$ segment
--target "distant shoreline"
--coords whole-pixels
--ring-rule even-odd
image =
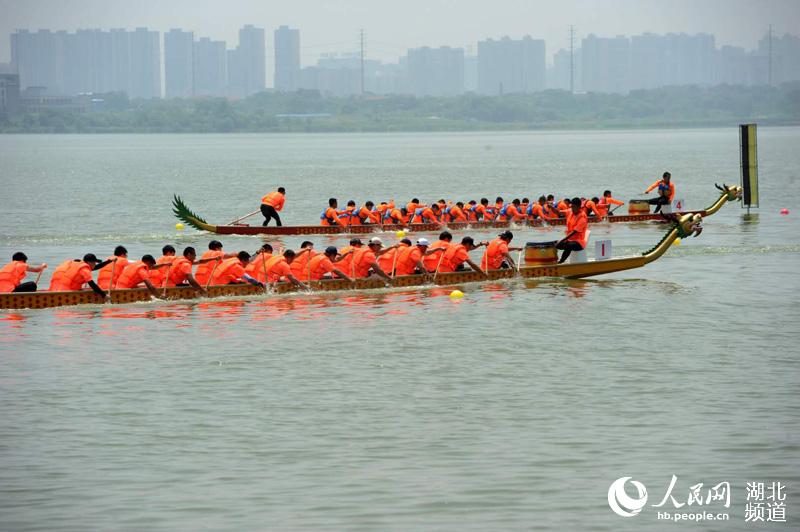
[[[0,113],[0,133],[23,134],[75,133],[79,134],[325,133],[531,131],[700,128],[721,127],[753,122],[766,126],[800,126],[800,81],[775,87],[718,86],[708,87],[686,86],[634,91],[626,95],[597,93],[573,94],[567,91],[544,91],[539,93],[486,96],[471,94],[452,97],[423,97],[403,96],[325,97],[314,91],[300,91],[293,93],[259,93],[241,100],[217,98],[130,100],[123,93],[112,93],[69,101],[69,108],[59,108],[57,99],[50,107],[43,105],[12,114]]]
[[[127,129],[113,128],[65,131],[52,129],[18,130],[12,128],[0,130],[0,135],[114,135],[135,134],[148,135],[167,134],[190,135],[282,134],[362,134],[423,133],[540,132],[583,131],[704,129],[734,127],[742,123],[756,123],[761,127],[800,127],[800,120],[777,121],[754,118],[741,118],[737,120],[729,120],[714,122],[632,123],[604,124],[559,124],[536,126],[522,126],[515,124],[493,124],[483,127],[461,128],[416,128],[396,129],[392,128],[376,129],[296,128],[261,130],[204,131],[158,129]]]

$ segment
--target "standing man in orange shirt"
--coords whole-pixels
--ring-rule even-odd
[[[15,252],[12,257],[12,262],[0,269],[0,293],[7,292],[34,292],[38,289],[36,283],[32,281],[22,282],[27,272],[42,272],[48,265],[45,263],[38,267],[27,265],[27,256],[21,252]]]
[[[285,201],[285,187],[280,187],[275,191],[271,192],[262,198],[261,211],[265,219],[262,225],[267,227],[272,218],[274,218],[278,227],[282,225],[278,211],[282,211]]]
[[[558,262],[560,264],[566,261],[572,251],[580,251],[586,248],[586,243],[588,225],[588,221],[585,209],[581,208],[581,202],[580,198],[573,198],[571,201],[571,210],[568,215],[566,227],[566,236],[556,244],[556,249],[564,251],[561,258]]]

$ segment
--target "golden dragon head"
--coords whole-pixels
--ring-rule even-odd
[[[679,215],[675,213],[670,214],[661,214],[665,219],[675,224],[678,234],[678,238],[686,238],[690,236],[696,237],[700,235],[702,231],[702,216],[699,214],[689,214]]]
[[[732,202],[741,199],[743,194],[743,190],[741,186],[736,185],[728,186],[724,184],[721,186],[715,183],[715,187],[719,190],[727,195],[727,200]]]

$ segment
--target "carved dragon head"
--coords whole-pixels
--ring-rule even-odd
[[[715,183],[715,187],[719,190],[727,195],[727,200],[733,202],[741,199],[743,194],[743,190],[741,186],[736,185],[728,186],[724,184],[721,186]]]
[[[688,214],[680,215],[674,213],[670,214],[661,214],[664,218],[675,224],[679,238],[686,238],[690,236],[696,237],[700,235],[702,231],[702,216],[699,214]]]

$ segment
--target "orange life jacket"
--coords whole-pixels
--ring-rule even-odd
[[[213,285],[223,285],[232,283],[240,279],[243,274],[245,274],[244,268],[238,257],[233,257],[222,261],[215,271],[210,283]]]
[[[436,271],[437,267],[440,263],[440,260],[450,244],[450,242],[442,240],[438,240],[429,247],[429,251],[438,248],[445,248],[434,252],[429,255],[423,257],[423,264],[428,272],[432,272]]]
[[[154,287],[159,288],[163,288],[167,279],[167,271],[172,269],[171,264],[178,258],[174,256],[162,256],[157,259],[156,265],[166,265],[157,269],[153,269],[149,271],[150,280]]]
[[[131,262],[125,257],[121,257],[111,256],[106,259],[112,261],[116,258],[116,263],[112,262],[107,264],[98,271],[97,280],[97,285],[104,290],[108,290],[111,284],[111,288],[115,288],[120,276],[125,268]],[[113,281],[110,277],[113,269],[114,276]]]
[[[0,269],[0,292],[11,292],[19,285],[26,275],[27,269],[27,263],[20,261],[13,261]]]
[[[49,290],[52,291],[76,291],[81,289],[86,280],[86,272],[91,279],[91,267],[86,263],[80,260],[69,260],[62,263],[54,270]]]
[[[481,265],[484,270],[494,270],[500,268],[505,257],[505,250],[508,244],[505,241],[498,237],[491,241],[483,255]]]
[[[136,261],[127,265],[116,283],[115,288],[124,289],[135,288],[145,279],[149,279],[149,267],[143,261]]]
[[[262,203],[273,207],[276,211],[280,211],[282,209],[285,202],[285,195],[276,191],[274,191],[269,193],[262,198]]]
[[[216,261],[210,261],[208,262],[199,264],[194,276],[198,283],[204,286],[207,284],[211,274],[218,262]],[[201,260],[212,258],[222,257],[225,253],[221,250],[208,250],[201,256]]]
[[[266,271],[266,263],[273,256],[271,253],[259,252],[252,259],[245,267],[245,273],[260,282],[265,283],[267,278]]]

